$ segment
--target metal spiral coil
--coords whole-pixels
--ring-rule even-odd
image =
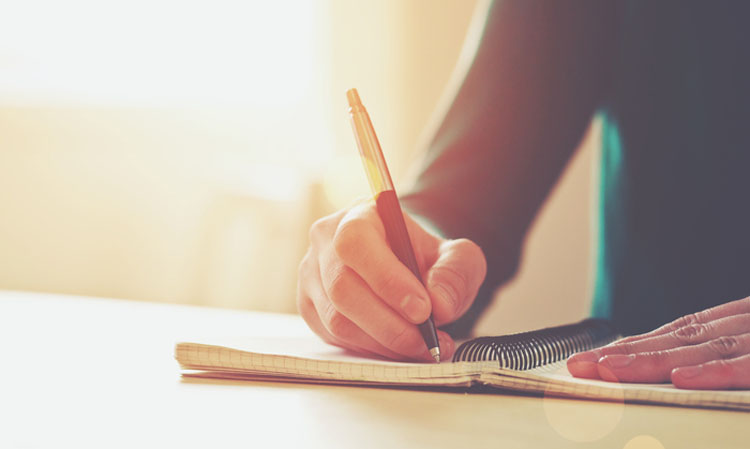
[[[500,367],[515,370],[526,370],[563,360],[575,353],[595,348],[615,340],[618,336],[611,324],[608,320],[598,319],[588,319],[578,323],[503,336],[483,337],[468,341],[459,346],[453,358],[453,362],[462,361],[474,362],[481,361],[498,361]]]

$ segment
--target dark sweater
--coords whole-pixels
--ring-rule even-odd
[[[573,154],[594,114],[603,119],[597,270],[593,315],[611,318],[626,335],[650,330],[679,316],[750,295],[750,1],[608,1],[512,0],[495,2],[489,12],[481,44],[466,79],[432,144],[416,188],[402,199],[407,210],[428,218],[450,238],[466,237],[481,245],[488,260],[488,274],[473,307],[465,316],[445,329],[457,336],[466,334],[488,303],[495,289],[515,274],[525,234],[537,212]]]

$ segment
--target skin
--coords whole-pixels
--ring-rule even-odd
[[[482,249],[467,239],[446,240],[428,232],[405,213],[405,221],[426,286],[421,284],[390,250],[373,201],[342,210],[317,221],[310,229],[310,248],[300,264],[297,298],[298,309],[310,328],[326,342],[357,352],[403,361],[432,361],[416,326],[432,314],[437,326],[454,321],[469,309],[486,274],[486,262]],[[683,317],[646,334],[628,337],[601,348],[573,355],[568,361],[568,368],[573,376],[617,382],[673,383],[677,388],[696,389],[750,389],[750,297]],[[438,331],[443,360],[450,359],[456,344],[446,332]]]
[[[671,382],[678,388],[691,389],[750,389],[750,297],[720,305],[694,314],[682,317],[651,332],[622,339],[602,348],[573,355],[567,362],[569,371],[576,377],[600,379],[609,381],[658,383]]]
[[[300,264],[297,300],[298,309],[310,328],[326,342],[359,352],[377,355],[396,360],[432,361],[417,326],[432,314],[437,326],[448,323],[459,317],[470,307],[485,276],[486,264],[483,253],[477,245],[466,239],[446,240],[427,232],[405,213],[405,221],[426,287],[393,254],[386,241],[385,232],[373,202],[366,202],[322,218],[313,224],[310,231],[310,248]],[[451,358],[456,344],[446,332],[438,331],[442,360]]]

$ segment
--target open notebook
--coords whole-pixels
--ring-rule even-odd
[[[486,385],[502,389],[556,396],[590,399],[733,409],[750,411],[750,391],[697,391],[679,390],[668,384],[622,384],[571,377],[565,366],[565,359],[572,353],[606,344],[616,337],[606,321],[586,320],[578,324],[498,337],[483,337],[465,342],[457,348],[453,361],[436,364],[394,362],[363,357],[326,344],[316,338],[288,338],[224,340],[213,344],[184,342],[176,344],[175,357],[182,367],[184,376],[358,385],[433,387],[469,387],[473,385]]]

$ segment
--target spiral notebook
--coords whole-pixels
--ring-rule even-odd
[[[216,342],[181,342],[175,346],[175,357],[181,366],[183,376],[267,381],[359,385],[415,387],[446,387],[465,388],[477,385],[491,386],[500,389],[544,395],[589,399],[731,409],[750,411],[750,391],[699,391],[679,390],[668,384],[622,384],[571,377],[565,366],[565,360],[573,353],[604,345],[616,339],[617,335],[607,321],[590,319],[575,324],[510,335],[478,338],[464,342],[456,350],[452,361],[436,364],[394,362],[363,357],[326,344],[316,338],[262,338],[227,340]]]

